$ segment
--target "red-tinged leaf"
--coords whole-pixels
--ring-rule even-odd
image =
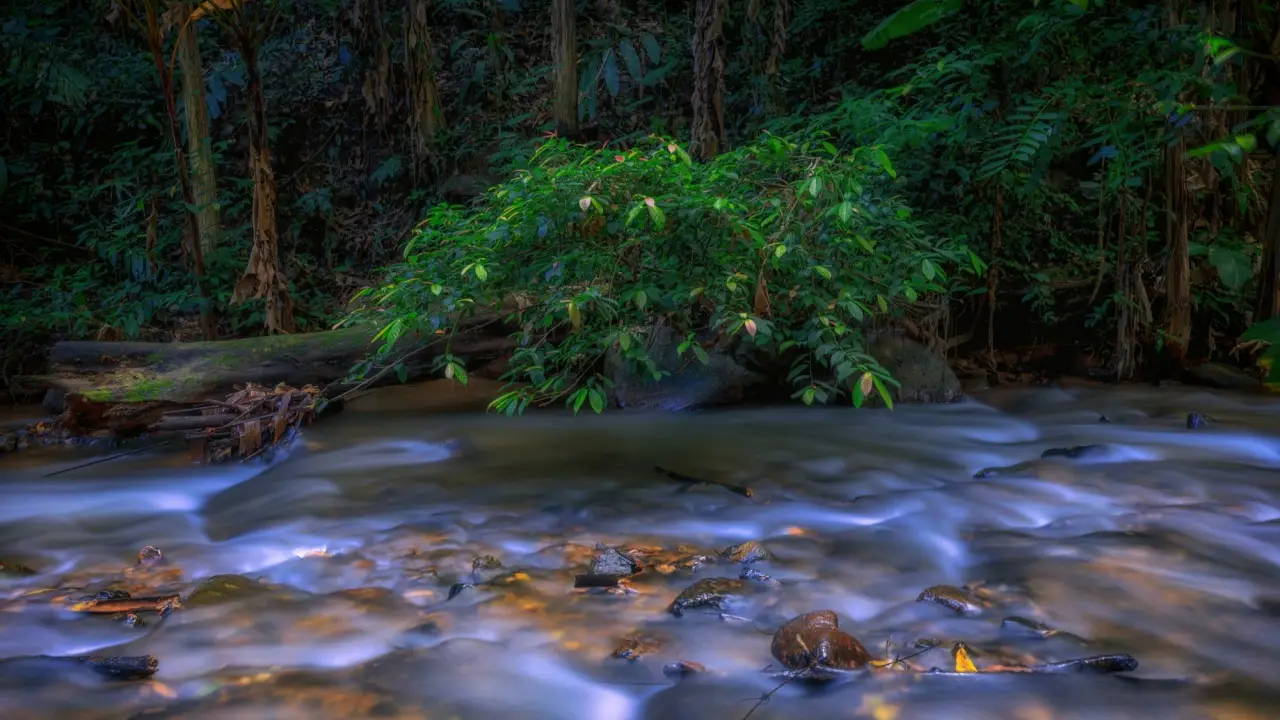
[[[591,199],[589,196],[585,196],[579,200],[579,206],[582,211],[585,212],[590,208],[591,204]]]
[[[650,197],[646,197],[644,201],[645,205],[651,208],[655,206],[655,202],[654,198]]]
[[[755,321],[751,319],[745,320],[743,325],[745,329],[750,336],[754,338],[757,332],[757,327]]]

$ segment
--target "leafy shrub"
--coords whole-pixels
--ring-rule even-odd
[[[959,243],[929,235],[893,192],[894,167],[882,148],[871,146],[841,152],[819,132],[807,131],[784,137],[769,135],[704,163],[694,163],[676,143],[656,137],[625,151],[590,149],[553,138],[473,208],[440,205],[431,210],[383,287],[365,293],[372,309],[354,316],[383,323],[384,353],[409,330],[437,331],[476,310],[510,306],[519,344],[506,378],[514,384],[494,405],[510,414],[563,398],[577,411],[585,402],[598,412],[605,407],[609,380],[601,374],[601,360],[612,347],[634,368],[659,379],[665,374],[645,349],[644,335],[657,321],[665,322],[688,339],[679,350],[707,363],[707,352],[694,338],[706,329],[756,345],[756,350],[792,357],[796,395],[807,403],[827,401],[838,385],[850,386],[856,403],[874,386],[883,397],[892,378],[864,351],[863,327],[876,315],[888,313],[926,293],[949,292],[948,275],[957,266],[977,270],[981,263]],[[466,382],[461,361],[447,353],[439,360],[447,376]]]

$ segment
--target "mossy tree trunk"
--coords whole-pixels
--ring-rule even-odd
[[[197,27],[193,22],[184,25],[178,39],[178,54],[182,75],[183,101],[187,126],[187,145],[193,179],[193,192],[199,210],[197,219],[202,255],[207,256],[218,246],[221,228],[220,209],[217,201],[216,172],[209,132],[208,110],[204,88],[202,63],[198,41]],[[191,6],[184,6],[183,15],[189,15]]]

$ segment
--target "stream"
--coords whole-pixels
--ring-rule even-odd
[[[623,720],[729,720],[779,718],[1275,718],[1280,711],[1280,400],[1186,388],[1082,387],[996,390],[953,405],[884,410],[761,408],[679,415],[614,412],[590,418],[545,411],[514,420],[480,413],[348,412],[306,429],[300,442],[268,463],[193,466],[185,451],[158,449],[48,477],[91,457],[83,450],[37,448],[0,457],[0,561],[34,569],[0,578],[0,718],[489,718]],[[877,661],[941,645],[910,660],[915,670],[885,669],[825,684],[789,683],[755,707],[779,683],[769,641],[783,621],[811,610],[831,610]],[[731,612],[667,612],[675,596],[702,577],[738,578],[741,568],[716,553],[745,541],[760,541],[770,556],[750,565],[778,582],[748,584]],[[964,641],[977,665],[1046,663],[1108,653],[1129,653],[1140,666],[1124,674],[926,674],[929,668],[953,669],[952,646]],[[114,683],[76,665],[13,658],[86,655],[155,656],[160,670],[147,680]],[[597,542],[627,551],[645,567],[624,589],[573,589],[597,553]],[[182,604],[166,615],[139,611],[134,618],[74,611],[80,598],[113,589],[138,597],[179,594]],[[968,616],[916,598],[935,585],[964,586],[979,608]],[[689,476],[751,487],[751,498],[716,484],[685,485],[654,471],[655,464]],[[1045,624],[1053,632],[1011,633],[1010,615]],[[674,678],[663,667],[683,660],[706,671]],[[1045,450],[1093,444],[1089,451],[1040,459]],[[1185,427],[1190,410],[1213,418],[1203,429]],[[611,657],[628,646],[636,660]]]

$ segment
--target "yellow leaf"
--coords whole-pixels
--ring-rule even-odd
[[[955,672],[962,673],[973,673],[978,671],[969,655],[966,646],[962,643],[957,643],[953,649],[953,653],[955,661]]]
[[[567,309],[571,322],[575,331],[580,329],[582,325],[582,319],[580,311],[575,302],[570,301],[568,304]]]

